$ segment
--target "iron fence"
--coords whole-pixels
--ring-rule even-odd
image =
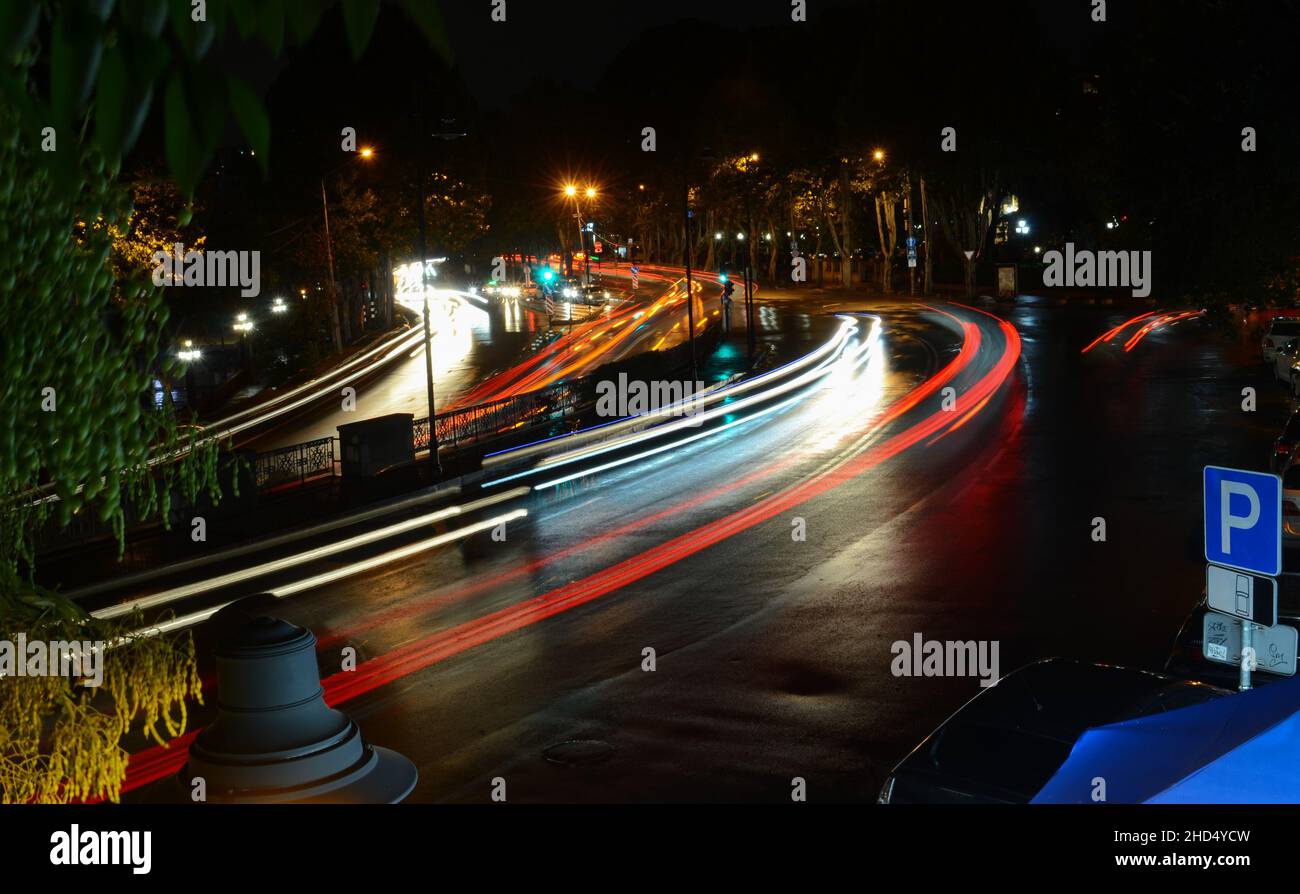
[[[569,414],[579,406],[581,392],[576,383],[561,383],[544,389],[444,413],[435,416],[439,446],[452,446],[493,436]],[[413,437],[416,450],[427,450],[429,445],[429,421],[427,416],[413,420]]]
[[[252,459],[254,476],[257,488],[261,490],[292,482],[300,482],[322,475],[334,475],[336,459],[335,437],[327,437],[257,454]]]

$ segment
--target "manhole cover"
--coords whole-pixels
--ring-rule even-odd
[[[600,763],[606,760],[612,755],[613,749],[607,742],[596,740],[575,739],[564,741],[548,747],[543,752],[545,759],[551,762],[567,766],[586,766]]]

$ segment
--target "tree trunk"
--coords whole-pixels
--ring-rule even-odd
[[[841,207],[841,214],[843,229],[842,243],[840,251],[842,261],[841,268],[841,283],[843,287],[850,288],[852,284],[852,267],[851,234],[850,230],[852,205],[851,204],[849,167],[847,162],[842,162],[840,177]]]
[[[337,289],[334,283],[329,283],[328,288],[329,294],[328,301],[334,351],[341,352],[343,348],[343,340],[340,323],[339,300]]]
[[[921,176],[920,181],[920,191],[922,218],[924,253],[923,294],[927,296],[931,295],[933,286],[932,266],[931,237],[928,210],[928,198],[925,178]]]
[[[894,197],[883,191],[875,197],[876,218],[881,249],[881,260],[880,281],[883,294],[892,294],[892,265],[893,255],[897,242],[896,214]]]

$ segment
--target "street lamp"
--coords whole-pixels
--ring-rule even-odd
[[[442,473],[438,451],[434,382],[433,374],[426,232],[425,207],[426,199],[424,174],[423,169],[418,178],[418,227],[421,281],[423,304],[423,339],[424,343],[429,435],[429,458],[434,480],[440,480]],[[446,114],[441,117],[442,130],[431,135],[447,142],[468,136],[466,132],[455,130],[456,118],[452,115]],[[420,134],[424,134],[423,111],[421,107],[420,118]]]
[[[586,229],[584,225],[581,206],[578,196],[578,187],[570,182],[563,187],[563,192],[566,197],[572,199],[574,203],[574,214],[578,229],[579,239],[579,244],[583,251],[585,263],[585,284],[590,287],[590,255],[586,247]],[[598,189],[593,186],[587,186],[583,191],[583,195],[590,201],[594,201],[598,195]],[[572,321],[572,309],[570,309],[570,321]]]
[[[320,184],[323,212],[330,290],[329,294],[330,300],[331,319],[336,348],[341,348],[341,332],[338,320],[338,311],[334,270],[334,262],[329,224],[328,207],[325,185],[326,179],[353,161],[356,156],[333,168],[321,177]],[[369,159],[375,154],[371,147],[363,147],[358,154],[363,159]]]

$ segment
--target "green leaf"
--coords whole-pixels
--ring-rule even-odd
[[[342,7],[344,20],[349,42],[354,58],[359,60],[364,53],[374,29],[379,11],[379,0],[343,0]]]
[[[285,23],[285,14],[284,5],[280,3],[266,3],[261,9],[258,18],[258,33],[271,54],[278,57],[283,46]]]
[[[167,20],[167,0],[121,0],[122,17],[132,28],[155,40],[162,32]]]
[[[259,98],[247,84],[231,75],[227,80],[230,101],[235,118],[253,150],[264,174],[268,172],[270,137],[270,119]]]
[[[255,32],[258,22],[258,7],[257,0],[229,0],[231,14],[241,37],[247,39]]]
[[[192,61],[197,61],[203,58],[212,44],[219,26],[215,16],[209,13],[207,21],[193,21],[191,0],[171,0],[171,15],[172,29],[185,56]]]
[[[95,105],[95,140],[104,156],[111,161],[116,161],[123,151],[128,84],[129,77],[123,51],[119,45],[108,50],[104,57],[97,86]]]
[[[50,81],[51,106],[56,120],[62,123],[70,121],[82,107],[89,95],[102,58],[103,45],[100,34],[89,29],[84,21],[55,18],[51,36]]]
[[[453,61],[454,56],[437,0],[402,0],[402,6],[406,14],[417,26],[427,41],[449,66]]]
[[[177,71],[169,79],[164,98],[164,148],[168,165],[179,187],[187,198],[192,195],[202,172],[202,152],[181,75]]]
[[[40,4],[34,0],[13,0],[0,4],[0,47],[6,59],[12,58],[17,52],[28,44],[35,33],[39,20]]]
[[[299,43],[305,43],[315,31],[324,12],[325,6],[322,0],[299,0],[287,5],[285,12],[288,19],[289,28],[295,40]]]

